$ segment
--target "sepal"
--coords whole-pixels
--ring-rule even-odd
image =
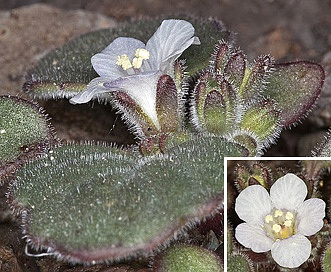
[[[274,141],[279,135],[282,128],[281,121],[281,111],[277,109],[275,102],[267,99],[263,99],[265,100],[260,101],[246,110],[244,112],[239,122],[239,128],[243,130],[249,131],[258,137],[258,141],[265,147],[269,147],[270,143],[273,143]]]

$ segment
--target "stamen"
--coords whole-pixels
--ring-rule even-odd
[[[137,48],[135,55],[136,57],[141,59],[144,60],[149,59],[150,55],[149,51],[145,49],[139,48],[138,50]]]
[[[134,58],[132,62],[134,68],[138,68],[137,69],[141,67],[142,65],[143,59],[139,58]]]
[[[274,217],[279,217],[283,215],[283,212],[280,210],[275,210],[274,215]]]
[[[125,54],[120,55],[122,56],[118,56],[118,58],[116,64],[122,67],[123,69],[124,70],[128,70],[126,69],[132,68],[132,64],[129,59],[127,55]]]
[[[290,237],[296,233],[296,214],[295,212],[291,212],[287,210],[273,209],[271,213],[266,215],[264,219],[265,223],[263,227],[269,237],[273,239],[275,241],[279,239],[286,239]]]
[[[285,217],[288,221],[289,220],[293,219],[294,216],[293,215],[291,212],[287,212]]]
[[[271,223],[269,222],[273,221],[273,219],[272,215],[268,214],[270,215],[267,215],[265,218],[265,222],[267,223]]]
[[[138,48],[135,53],[135,57],[132,62],[133,63],[133,67],[139,69],[142,65],[143,60],[145,60],[149,59],[150,55],[149,51],[145,49],[139,48]]]
[[[292,225],[292,220],[286,220],[285,219],[284,224],[286,227],[291,227]]]
[[[127,70],[133,67],[134,68],[138,69],[141,68],[143,61],[149,59],[150,55],[149,51],[145,49],[141,48],[138,48],[135,53],[135,57],[131,62],[129,58],[126,54],[121,54],[123,55],[119,56],[118,57],[116,64],[122,67],[124,69],[122,70]]]
[[[274,224],[272,228],[275,233],[279,233],[281,229],[281,226],[278,224]]]

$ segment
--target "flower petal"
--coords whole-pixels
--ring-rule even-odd
[[[297,213],[297,219],[299,222],[298,229],[299,233],[300,233],[306,236],[314,235],[317,232],[323,227],[323,219],[325,216],[325,210],[326,206],[325,202],[321,199],[316,198],[312,198],[307,200],[298,208]]]
[[[160,125],[158,119],[156,108],[156,94],[157,84],[159,79],[162,74],[156,72],[156,73],[143,74],[139,74],[121,78],[117,80],[110,82],[104,83],[105,88],[108,88],[108,93],[112,90],[119,90],[123,91],[128,94],[151,120],[157,129],[160,129]]]
[[[262,228],[245,223],[243,223],[238,225],[235,231],[235,237],[238,241],[239,243],[257,253],[260,253],[268,251],[272,248],[273,240],[267,236],[265,232]]]
[[[141,109],[150,119],[158,130],[160,126],[158,119],[156,108],[156,89],[159,78],[163,74],[157,73],[140,74],[124,77],[114,80],[108,77],[98,77],[94,79],[88,84],[86,89],[79,94],[70,99],[70,103],[74,104],[78,104],[85,103],[96,97],[101,94],[108,93],[115,91],[122,91],[129,95],[136,103]]]
[[[145,44],[137,39],[122,37],[120,37],[115,39],[112,43],[99,53],[93,56],[91,60],[94,70],[101,76],[106,76],[114,80],[120,77],[128,76],[127,72],[120,66],[116,64],[118,57],[126,53],[131,62],[134,57],[136,50],[139,48],[145,48]]]
[[[311,253],[311,244],[309,240],[304,236],[299,234],[289,237],[291,238],[276,241],[271,248],[271,254],[276,263],[283,267],[294,268],[298,267],[306,261],[309,257]]]
[[[251,224],[256,224],[260,225],[264,223],[264,218],[272,209],[271,201],[269,195],[267,191],[263,186],[259,185],[252,185],[244,189],[239,195],[236,200],[235,206],[235,210],[239,217],[243,220]]]
[[[164,20],[160,26],[154,34],[149,40],[146,45],[146,49],[150,52],[150,58],[148,62],[152,69],[153,70],[160,70],[165,72],[169,70],[174,61],[190,46],[193,44],[200,44],[200,43],[197,37],[194,37],[195,30],[191,23],[184,20],[178,20],[173,19],[169,20]]]
[[[91,100],[99,94],[110,92],[109,88],[104,88],[104,83],[107,82],[112,81],[112,78],[102,77],[97,77],[90,81],[86,88],[80,93],[69,100],[70,103],[75,104],[80,104],[89,102]]]
[[[307,189],[306,185],[302,179],[291,173],[289,173],[282,177],[277,180],[271,187],[270,192],[270,196],[273,203],[276,208],[281,209],[295,210],[302,204],[307,195]]]

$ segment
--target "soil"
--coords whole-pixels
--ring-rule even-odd
[[[295,127],[282,133],[277,145],[271,148],[266,154],[272,156],[297,156],[310,155],[310,151],[325,133],[331,125],[331,110],[329,106],[331,101],[331,2],[327,0],[312,1],[308,0],[204,0],[169,0],[165,1],[149,0],[96,0],[92,1],[84,0],[25,0],[5,0],[0,2],[0,95],[7,94],[30,98],[21,91],[25,72],[42,56],[51,50],[62,45],[69,40],[79,35],[96,29],[114,27],[120,22],[147,17],[154,17],[170,14],[187,14],[204,17],[213,17],[223,21],[227,28],[237,33],[237,44],[251,60],[262,54],[271,54],[280,62],[306,60],[322,63],[326,71],[326,78],[321,97],[311,115]],[[132,142],[133,138],[126,132],[126,128],[113,111],[101,107],[90,114],[98,116],[87,125],[85,120],[81,120],[82,112],[87,112],[87,108],[81,108],[73,112],[66,112],[65,100],[57,104],[50,102],[39,101],[49,114],[60,138],[70,140],[84,140],[95,139],[126,143]],[[0,271],[138,271],[139,268],[126,264],[114,266],[100,265],[90,267],[72,266],[47,258],[38,259],[24,255],[24,240],[20,239],[21,235],[19,228],[11,216],[7,215],[3,196],[0,203],[2,210],[0,229]],[[149,271],[146,266],[139,271]]]

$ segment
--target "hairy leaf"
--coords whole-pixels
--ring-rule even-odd
[[[14,162],[19,157],[24,155],[27,156],[33,151],[35,153],[42,153],[42,151],[51,145],[51,142],[55,141],[52,130],[49,125],[46,117],[41,108],[37,104],[26,101],[17,97],[5,96],[0,96],[0,165],[4,163]]]
[[[254,271],[253,264],[253,263],[249,258],[249,257],[243,254],[234,252],[228,256],[227,271],[230,272],[249,272]]]
[[[71,145],[57,148],[45,158],[28,164],[20,170],[8,196],[12,206],[21,211],[24,221],[24,232],[29,243],[35,248],[42,249],[73,262],[93,263],[106,260],[113,261],[134,256],[148,255],[173,238],[175,233],[209,216],[221,206],[223,201],[223,156],[242,156],[248,154],[242,147],[219,138],[200,138],[169,149],[166,154],[141,158],[137,158],[122,150],[103,146],[89,146]]]
[[[220,260],[218,256],[213,253],[213,252],[197,246],[187,245],[176,245],[166,250],[159,258],[154,266],[154,271],[165,272],[188,272],[192,271],[197,272],[203,272],[207,271],[212,272],[219,272],[224,271]]]
[[[278,64],[274,66],[275,70],[270,74],[264,95],[274,100],[278,103],[278,107],[282,110],[282,116],[284,126],[290,126],[306,116],[307,112],[310,110],[316,99],[319,95],[324,81],[324,70],[320,65],[308,62],[300,61],[301,62],[296,62],[284,64]]]
[[[322,142],[317,145],[312,152],[313,157],[314,156],[321,157],[331,157],[331,130],[329,129],[330,130],[326,133],[325,138]]]
[[[322,257],[321,263],[323,271],[330,271],[331,269],[331,244],[329,243],[326,247],[325,251],[323,252]]]

